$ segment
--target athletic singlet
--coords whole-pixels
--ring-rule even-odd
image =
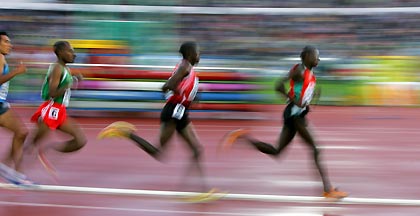
[[[9,85],[9,81],[6,82],[0,85],[0,102],[2,102],[6,101],[7,95],[8,95]],[[3,68],[3,72],[2,75],[5,75],[9,73],[9,68],[7,64],[5,64]]]
[[[191,101],[193,101],[197,93],[198,89],[199,78],[198,77],[192,66],[191,69],[188,75],[183,78],[183,79],[177,87],[178,91],[176,94],[171,91],[166,97],[168,103],[181,104],[186,107],[190,106]],[[177,70],[178,68],[181,63],[180,63],[178,64],[177,64],[173,72],[173,75]]]
[[[71,94],[71,90],[70,87],[66,89],[65,93],[62,95],[54,98],[50,98],[49,95],[49,77],[53,71],[54,67],[57,63],[52,63],[49,68],[43,84],[41,92],[41,96],[43,100],[51,100],[51,99],[58,103],[62,104],[67,107],[69,104]],[[64,86],[71,86],[73,82],[73,79],[70,72],[68,68],[60,65],[62,68],[62,77],[59,84],[57,88],[60,88]]]
[[[303,81],[301,81],[297,82],[291,79],[290,84],[289,97],[298,100],[300,105],[301,104],[305,106],[301,108],[295,105],[292,109],[292,115],[294,115],[299,114],[305,110],[307,105],[309,105],[313,97],[314,92],[316,83],[316,78],[313,72],[305,67],[303,66],[305,70],[303,72]],[[296,69],[300,64],[296,64],[292,69],[292,71]]]

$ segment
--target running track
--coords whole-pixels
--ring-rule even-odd
[[[318,142],[323,148],[323,159],[328,169],[332,183],[350,193],[350,197],[340,202],[326,201],[318,197],[321,193],[321,184],[317,174],[313,168],[310,154],[300,139],[296,139],[283,155],[276,159],[265,156],[239,143],[228,152],[217,152],[217,145],[221,138],[227,131],[241,127],[250,128],[254,136],[268,142],[275,142],[281,127],[281,112],[267,112],[262,115],[272,117],[268,120],[215,120],[193,119],[194,123],[205,148],[205,162],[208,185],[231,192],[223,199],[209,203],[186,203],[172,197],[171,191],[195,191],[194,185],[188,188],[178,185],[182,180],[184,169],[187,165],[188,153],[180,140],[176,138],[172,140],[165,163],[157,162],[126,140],[110,139],[102,141],[96,140],[96,135],[105,125],[118,120],[129,121],[137,126],[139,134],[151,141],[157,141],[159,119],[97,118],[77,118],[89,138],[89,143],[82,151],[69,155],[49,154],[50,159],[54,162],[58,170],[58,179],[56,183],[34,157],[27,157],[25,161],[26,173],[34,180],[43,185],[57,185],[70,191],[49,191],[45,190],[29,191],[0,189],[0,216],[47,215],[72,216],[98,216],[117,215],[121,216],[142,215],[164,216],[171,215],[243,215],[258,216],[262,215],[275,216],[285,215],[306,216],[333,216],[366,215],[375,216],[420,215],[420,184],[418,180],[420,173],[420,110],[415,108],[335,107],[315,107],[309,118]],[[119,192],[104,194],[94,194],[111,188],[138,190],[145,190],[155,195],[129,195]],[[2,144],[1,152],[4,156],[11,135],[1,128],[0,133]],[[66,139],[63,135],[53,132],[45,142]],[[21,116],[26,122],[32,109],[18,109]],[[264,199],[264,195],[275,195],[270,199]],[[76,191],[92,188],[93,192]],[[168,191],[159,196],[158,191]],[[33,128],[33,124],[27,123],[28,127]],[[69,186],[76,186],[73,192]],[[283,107],[274,107],[280,111]],[[244,200],[248,194],[250,200]],[[368,204],[373,200],[377,204]]]

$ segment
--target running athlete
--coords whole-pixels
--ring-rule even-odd
[[[301,63],[294,65],[289,72],[288,77],[281,79],[276,85],[276,91],[288,98],[288,102],[283,114],[284,123],[277,146],[265,143],[255,139],[249,135],[249,131],[242,129],[235,130],[229,133],[223,143],[223,148],[229,148],[238,138],[245,139],[251,145],[263,153],[270,155],[278,156],[291,142],[297,132],[312,150],[315,164],[319,172],[322,179],[324,189],[323,196],[329,198],[343,198],[347,196],[347,193],[338,190],[332,186],[329,180],[325,169],[320,162],[320,151],[315,142],[307,125],[305,116],[309,111],[309,105],[314,95],[315,90],[316,78],[312,68],[317,66],[319,62],[319,50],[312,46],[305,46],[301,53]],[[291,90],[287,93],[285,89],[285,83],[289,81]]]
[[[202,148],[192,123],[189,118],[188,114],[188,110],[196,95],[198,88],[198,78],[193,66],[199,62],[200,58],[199,47],[195,42],[185,42],[180,47],[179,51],[183,57],[182,61],[177,65],[172,75],[163,86],[162,90],[166,95],[167,101],[160,115],[161,125],[159,145],[160,146],[156,147],[134,133],[134,126],[125,122],[117,122],[113,123],[107,127],[99,134],[98,138],[115,137],[123,137],[132,140],[135,144],[157,160],[161,160],[166,146],[175,131],[183,138],[192,152],[191,165],[187,168],[187,177],[193,170],[197,170],[199,175],[203,181],[201,187],[206,192],[206,185],[204,182],[204,176],[200,161],[202,157]]]
[[[23,152],[23,144],[27,136],[28,132],[27,128],[22,122],[18,116],[10,108],[10,106],[6,99],[8,94],[9,81],[16,76],[22,74],[26,72],[26,66],[21,63],[15,70],[9,72],[9,68],[5,56],[9,54],[13,47],[10,38],[6,32],[0,32],[0,126],[1,126],[13,132],[14,134],[11,148],[10,152],[5,161],[6,164],[11,165],[13,163],[15,171],[19,171],[21,168],[21,164]]]
[[[73,83],[73,77],[67,65],[69,63],[73,63],[76,56],[72,47],[68,41],[58,41],[53,46],[55,55],[57,56],[57,61],[50,65],[43,84],[41,92],[42,99],[45,101],[38,109],[32,117],[30,121],[38,123],[35,134],[30,143],[32,143],[33,147],[37,147],[41,139],[51,130],[57,129],[73,137],[72,139],[59,145],[53,146],[54,150],[64,153],[74,152],[82,148],[87,142],[85,135],[75,120],[67,116],[66,109],[69,103],[72,83]],[[46,159],[43,148],[38,148],[38,157],[47,170],[53,174],[55,171],[50,162]]]

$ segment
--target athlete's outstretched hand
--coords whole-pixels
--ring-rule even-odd
[[[19,64],[17,67],[13,72],[15,75],[19,75],[25,73],[27,69],[25,65],[21,60]]]

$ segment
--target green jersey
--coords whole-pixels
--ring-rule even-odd
[[[62,66],[62,70],[60,84],[59,82],[58,88],[60,88],[64,86],[68,86],[64,94],[53,98],[49,96],[49,77],[53,71],[54,67],[57,63],[52,63],[49,68],[43,84],[42,87],[41,96],[43,100],[52,100],[55,102],[62,104],[67,107],[69,103],[71,92],[70,88],[73,82],[73,79],[70,72],[68,68]]]

